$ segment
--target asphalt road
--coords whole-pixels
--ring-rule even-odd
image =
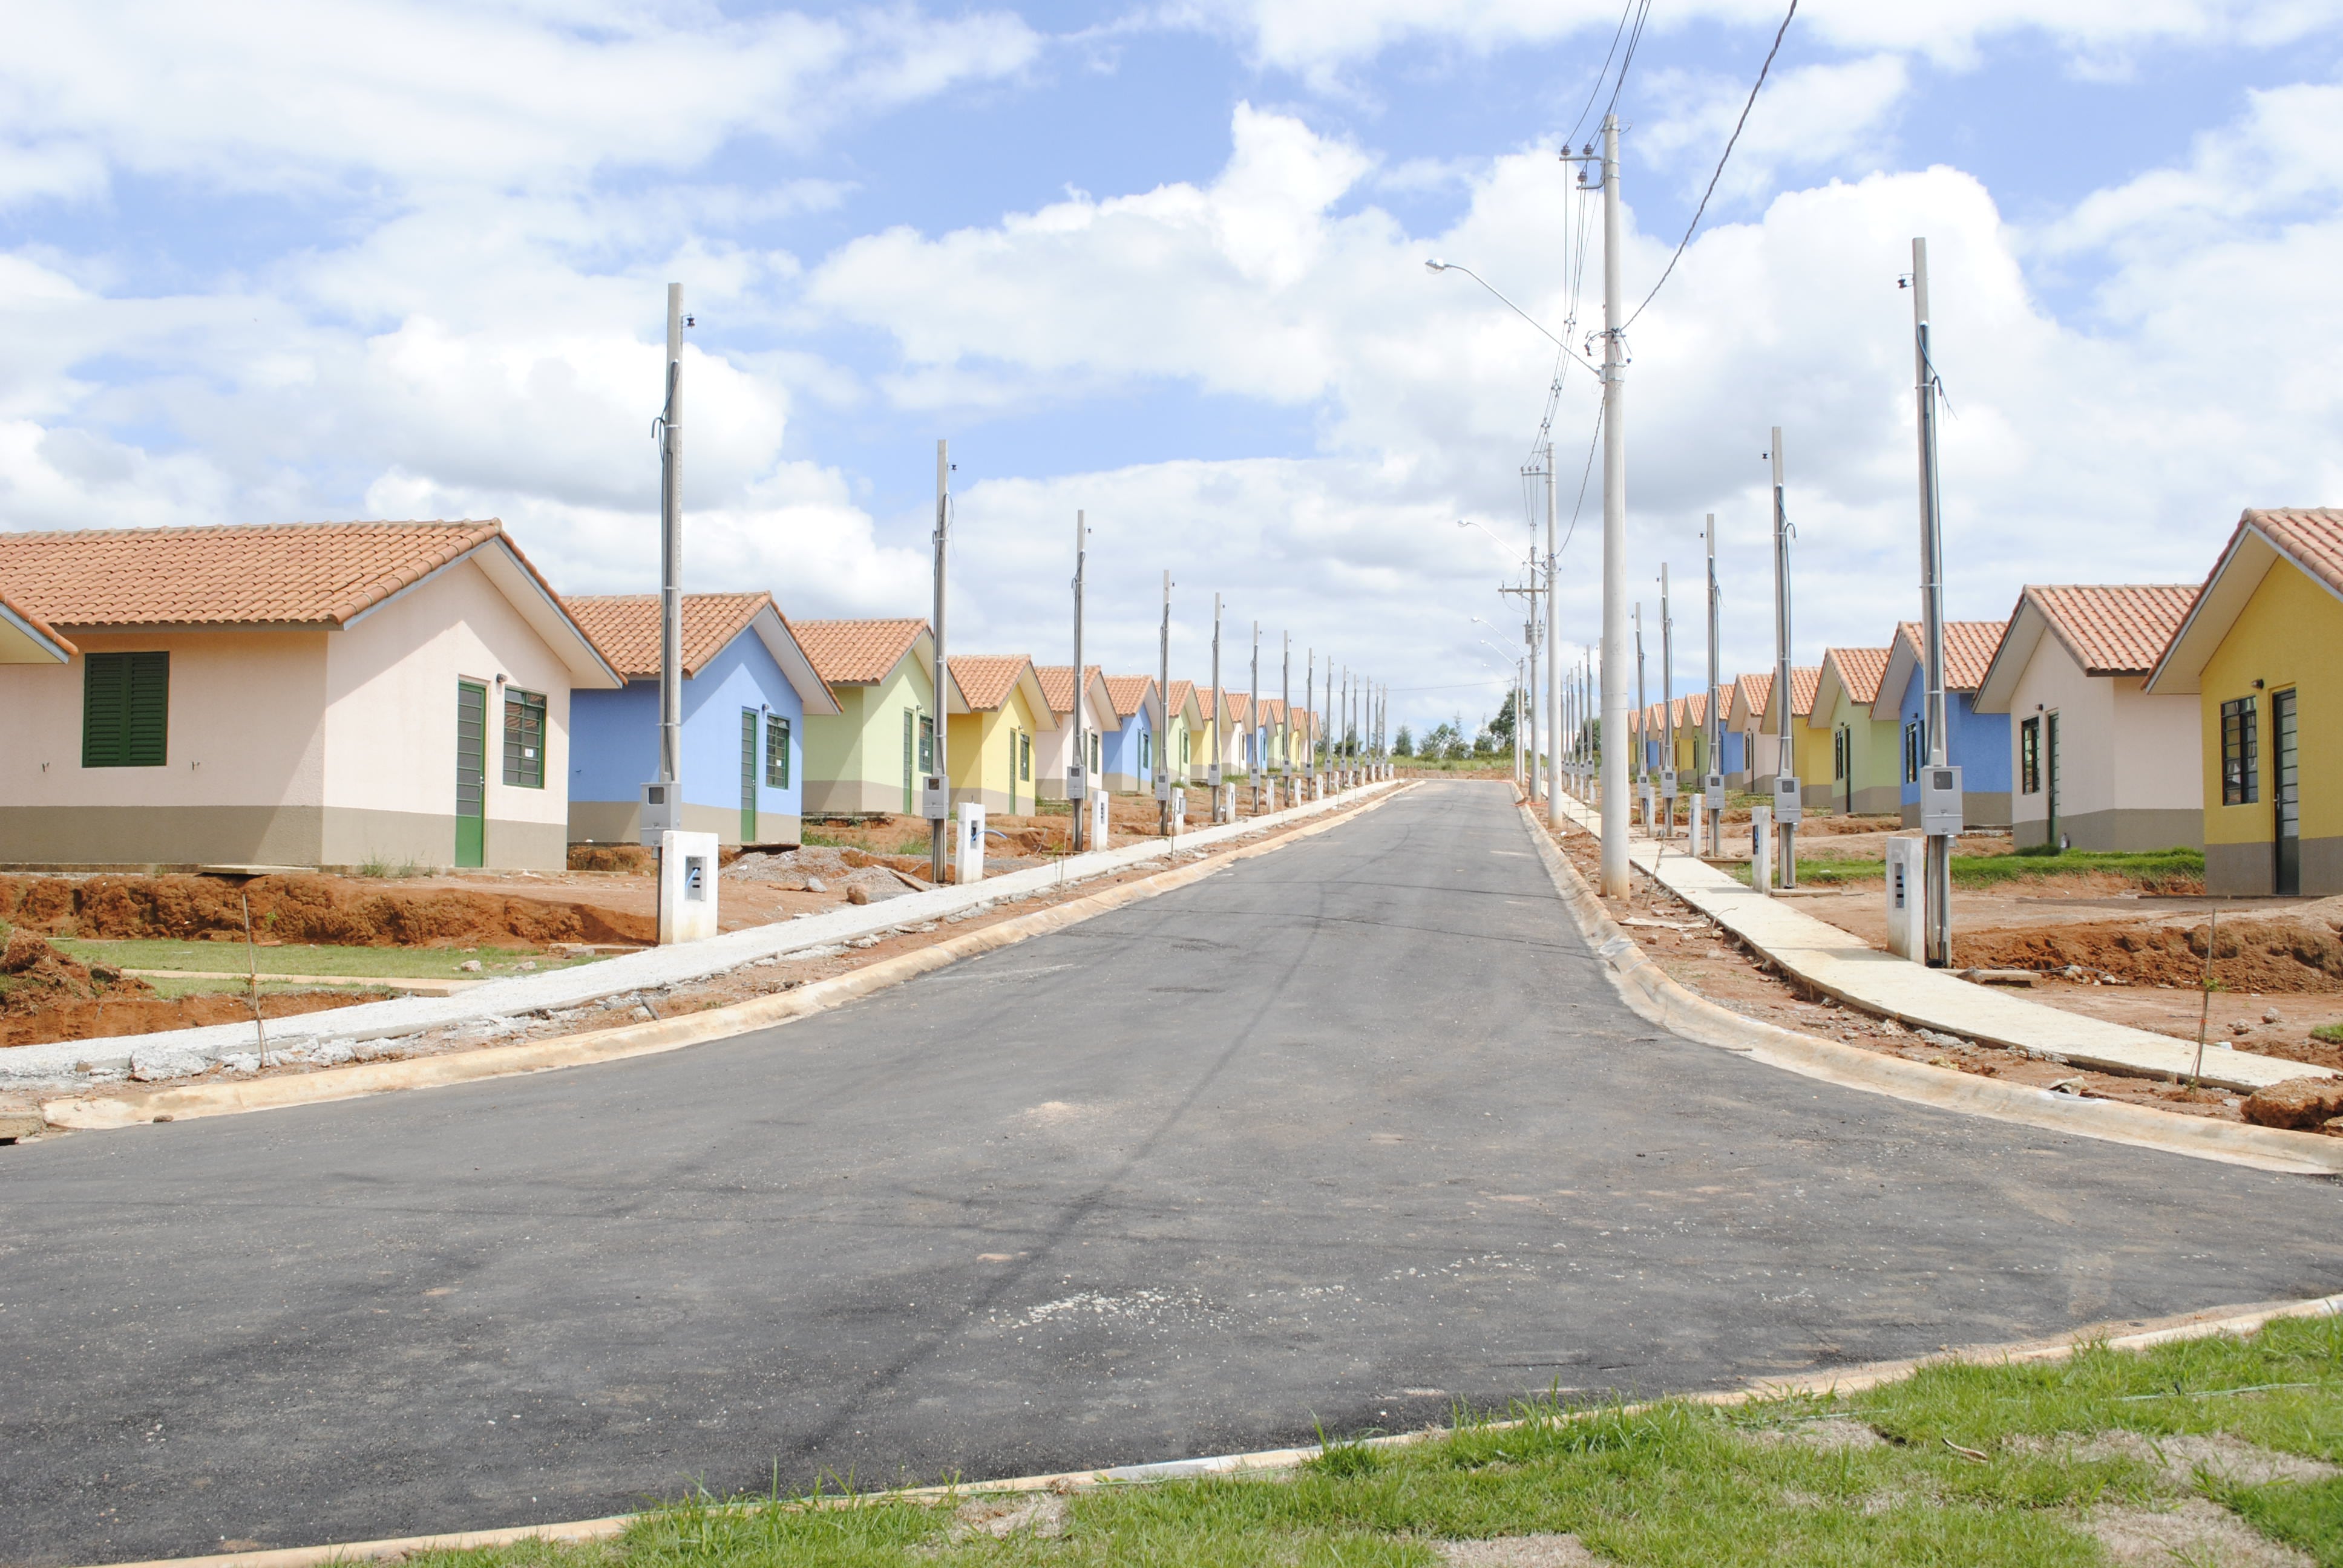
[[[1443,784],[1189,888],[779,1030],[659,1057],[501,1082],[0,1147],[0,1560],[95,1562],[596,1516],[682,1489],[991,1476],[1270,1446],[1331,1431],[1401,1427],[1534,1390],[1684,1390],[2138,1315],[2343,1289],[2336,1187],[1967,1119],[1819,1084],[1657,1033],[1618,1002],[1569,921],[1503,789]]]

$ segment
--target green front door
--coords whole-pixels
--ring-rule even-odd
[[[484,684],[459,680],[458,693],[455,864],[459,867],[484,867],[484,826],[487,689]]]
[[[742,709],[740,719],[740,842],[745,846],[758,841],[758,750],[759,715],[757,709]]]

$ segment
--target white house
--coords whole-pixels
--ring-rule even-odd
[[[1064,799],[1068,768],[1072,760],[1075,681],[1072,667],[1036,667],[1035,672],[1058,728],[1040,734],[1036,740],[1034,793],[1037,799]],[[1103,776],[1107,750],[1105,736],[1120,729],[1122,722],[1100,666],[1084,668],[1082,683],[1084,742],[1086,776],[1094,782]]]
[[[29,866],[357,865],[371,861],[548,869],[566,865],[570,691],[618,687],[621,680],[496,521],[321,524],[0,534],[0,706],[8,731],[0,751],[0,864]]]
[[[2011,715],[2012,832],[2017,846],[2063,842],[2091,850],[2141,850],[2203,845],[2203,782],[2198,699],[2193,695],[2148,695],[2145,680],[2197,599],[2195,584],[2127,586],[2029,586],[2024,588],[1976,695],[1977,711]]]

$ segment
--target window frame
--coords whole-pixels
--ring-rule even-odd
[[[768,710],[763,715],[763,784],[767,788],[786,789],[789,788],[791,776],[790,753],[793,732],[791,722],[788,716]]]
[[[503,709],[499,725],[499,779],[506,788],[545,789],[547,739],[549,729],[548,706],[545,693],[533,692],[508,684],[502,690]],[[517,742],[516,721],[533,712],[536,718],[535,758],[528,757],[527,729],[524,722]],[[528,777],[533,764],[534,777]],[[517,744],[521,754],[516,755]]]
[[[2219,711],[2219,736],[2222,805],[2228,806],[2259,804],[2259,745],[2258,699],[2251,693],[2222,702]]]
[[[2032,795],[2041,793],[2041,719],[2038,715],[2021,719],[2019,737],[2020,794]]]
[[[84,703],[82,719],[82,768],[166,768],[169,750],[169,651],[159,649],[98,651],[84,654]],[[135,734],[138,709],[148,703],[159,709],[159,722],[143,745]],[[96,725],[99,701],[115,703],[107,733],[101,735]],[[151,683],[143,692],[141,682]]]

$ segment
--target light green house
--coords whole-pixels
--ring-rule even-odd
[[[1832,648],[1825,652],[1805,733],[1800,737],[1800,775],[1806,780],[1805,803],[1852,814],[1894,814],[1900,810],[1901,729],[1896,721],[1875,719],[1872,713],[1891,649]]]
[[[1169,722],[1166,730],[1166,761],[1171,779],[1179,784],[1202,783],[1207,777],[1209,742],[1202,706],[1194,682],[1174,679],[1170,686]]]
[[[803,809],[806,818],[917,813],[919,779],[933,766],[934,709],[931,678],[933,639],[924,618],[792,622],[789,628],[841,709],[836,718],[808,713],[805,722]]]

